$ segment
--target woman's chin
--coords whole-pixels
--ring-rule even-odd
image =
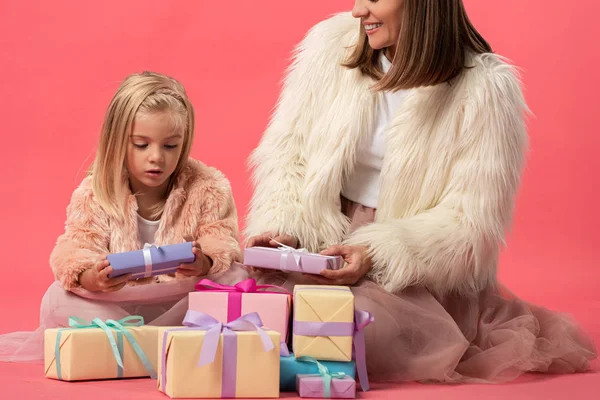
[[[369,38],[369,40],[368,42],[370,47],[375,50],[380,50],[385,48],[386,46],[387,48],[386,44],[381,41],[377,41],[379,40]]]

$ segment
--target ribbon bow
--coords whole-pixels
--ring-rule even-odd
[[[236,341],[234,331],[256,331],[260,336],[263,346],[265,352],[272,350],[274,346],[270,338],[262,328],[262,322],[258,314],[254,312],[244,315],[233,321],[224,324],[218,321],[209,315],[198,311],[188,310],[182,325],[193,328],[199,328],[206,331],[198,365],[200,367],[209,364],[213,362],[216,354],[221,333],[227,336],[233,336]]]
[[[259,334],[265,352],[272,350],[274,346],[269,336],[262,328],[262,322],[258,314],[254,312],[244,315],[233,321],[223,324],[207,314],[198,311],[188,310],[182,324],[187,327],[172,330],[183,330],[190,329],[206,331],[198,363],[198,368],[214,362],[221,334],[223,334],[223,360],[222,393],[221,398],[232,398],[236,396],[237,344],[236,331],[255,331]],[[162,372],[161,376],[162,387],[166,389],[166,341],[171,330],[166,330],[163,339]]]
[[[257,285],[255,279],[250,278],[243,281],[239,282],[232,286],[231,285],[219,284],[208,279],[201,279],[195,286],[195,291],[204,291],[215,290],[229,292],[250,293],[254,293],[264,289],[276,289],[290,295],[292,294],[284,288],[274,285]]]
[[[282,252],[280,262],[280,270],[286,270],[287,263],[288,257],[290,254],[293,256],[296,266],[300,269],[302,269],[301,262],[302,253],[303,254],[309,253],[307,249],[304,248],[298,249],[292,247],[279,242],[272,238],[270,239],[281,247],[277,248]]]
[[[109,341],[114,356],[118,366],[117,373],[118,378],[123,377],[123,334],[129,342],[150,376],[154,379],[156,378],[156,373],[149,360],[133,335],[127,329],[127,327],[144,326],[144,319],[140,316],[131,316],[123,318],[117,321],[110,319],[103,321],[99,318],[95,318],[90,323],[80,318],[71,316],[69,319],[69,328],[60,329],[57,334],[55,349],[55,356],[58,379],[62,379],[61,364],[60,348],[62,332],[69,329],[79,329],[100,328],[105,332]],[[112,331],[116,332],[117,340],[115,341]]]
[[[147,278],[152,276],[152,272],[153,263],[152,259],[151,250],[153,248],[157,249],[158,251],[162,251],[161,247],[157,246],[153,244],[145,243],[143,249],[143,253],[145,268],[143,278]]]
[[[324,389],[323,392],[325,398],[331,398],[331,383],[332,379],[342,379],[348,376],[343,372],[331,373],[326,366],[318,362],[315,358],[308,356],[302,356],[297,358],[298,361],[305,362],[315,363],[317,365],[319,373],[323,378]]]

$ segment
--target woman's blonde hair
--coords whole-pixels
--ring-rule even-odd
[[[424,86],[430,86],[449,81],[459,75],[465,67],[467,52],[478,53],[492,52],[491,47],[471,23],[468,17],[462,0],[404,0],[402,24],[391,69],[384,75],[380,62],[381,51],[370,48],[364,26],[361,24],[358,42],[347,60],[343,65],[350,68],[357,68],[364,74],[379,81],[372,89],[394,91]]]
[[[103,208],[110,214],[118,218],[124,218],[124,208],[129,190],[128,176],[125,163],[128,145],[134,120],[138,114],[169,113],[174,125],[183,135],[182,151],[175,170],[169,179],[169,193],[188,159],[194,137],[194,111],[183,86],[173,78],[153,72],[143,72],[130,75],[122,82],[108,107],[104,120],[95,159],[91,170],[93,193]],[[154,216],[160,216],[164,207],[164,201],[153,210]]]

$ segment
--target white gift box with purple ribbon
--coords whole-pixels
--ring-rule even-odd
[[[318,275],[324,269],[336,270],[342,268],[343,264],[343,258],[339,256],[328,256],[308,252],[306,249],[295,249],[291,247],[280,244],[279,248],[261,247],[251,247],[244,250],[244,265],[260,268],[275,269],[285,271],[306,273]]]

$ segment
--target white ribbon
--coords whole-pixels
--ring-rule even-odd
[[[145,243],[143,249],[143,254],[145,266],[145,269],[143,277],[146,278],[151,277],[153,272],[152,268],[153,264],[152,260],[151,251],[150,249],[153,248],[160,249],[160,247],[156,246],[157,245]]]
[[[288,257],[291,253],[294,258],[296,266],[302,271],[301,260],[302,254],[309,253],[307,249],[303,248],[299,249],[296,249],[292,247],[279,242],[271,238],[272,241],[276,243],[281,247],[277,248],[282,252],[280,260],[280,270],[287,270],[287,263]]]

